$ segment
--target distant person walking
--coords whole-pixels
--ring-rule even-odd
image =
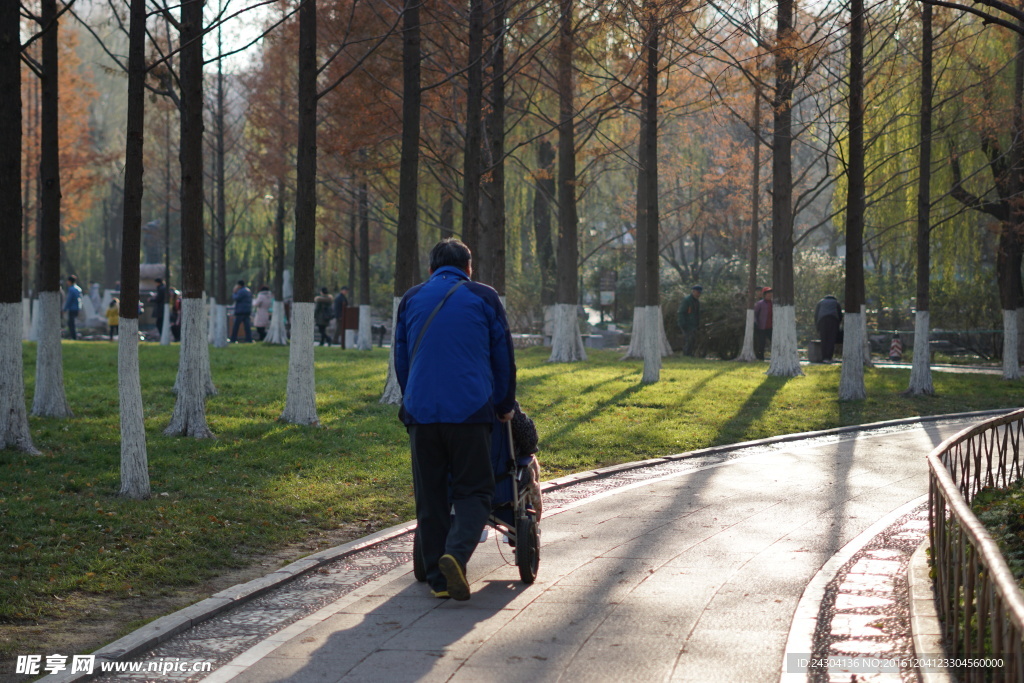
[[[254,312],[253,323],[255,327],[260,341],[265,341],[267,334],[267,328],[270,323],[273,298],[268,286],[265,285],[260,287],[254,303],[255,314]]]
[[[394,339],[395,372],[404,396],[400,414],[410,437],[419,547],[428,583],[435,597],[467,600],[471,596],[465,570],[489,515],[494,489],[494,478],[490,457],[493,421],[511,421],[515,404],[516,374],[513,345],[504,309],[495,289],[472,281],[471,251],[463,242],[450,238],[437,243],[430,252],[428,281],[407,291],[398,308]]]
[[[108,329],[109,339],[112,341],[117,334],[118,336],[119,324],[119,300],[113,297],[106,311],[106,317],[108,325]]]
[[[315,297],[314,320],[320,334],[320,346],[331,346],[331,340],[327,333],[327,328],[334,315],[333,310],[333,306],[334,300],[326,287],[322,287],[319,295]]]
[[[682,300],[678,311],[677,322],[680,330],[684,336],[684,356],[694,356],[698,330],[700,325],[700,298],[704,287],[698,284],[691,287],[691,293]]]
[[[181,308],[182,304],[180,291],[175,289],[169,289],[170,330],[173,341],[180,342],[181,338]]]
[[[840,325],[843,315],[841,307],[836,297],[832,295],[827,295],[817,304],[815,312],[815,321],[821,343],[822,361],[827,363],[832,361],[836,344],[839,340],[840,330]]]
[[[68,289],[65,302],[62,309],[67,312],[68,332],[68,339],[73,340],[77,340],[76,320],[81,309],[82,291],[78,285],[76,276],[72,275],[67,278]]]
[[[764,361],[766,344],[770,347],[772,337],[773,319],[773,291],[771,287],[765,287],[762,291],[762,298],[755,303],[754,310],[754,351],[758,360]]]
[[[343,285],[334,300],[334,317],[336,321],[335,339],[335,343],[340,344],[342,350],[346,348],[344,323],[348,302],[349,288]]]
[[[155,282],[157,286],[155,293],[151,296],[149,300],[153,307],[152,315],[154,319],[157,333],[157,341],[159,341],[163,334],[164,312],[164,307],[167,302],[167,288],[162,278],[156,278]]]
[[[239,280],[233,289],[234,311],[233,310],[234,320],[230,340],[233,344],[238,342],[238,333],[240,325],[244,325],[245,335],[245,343],[252,343],[251,317],[253,297],[251,291],[246,285],[245,280]]]

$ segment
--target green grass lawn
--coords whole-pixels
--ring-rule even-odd
[[[277,422],[284,405],[288,348],[253,344],[211,350],[212,373],[219,392],[207,401],[208,419],[216,440],[196,440],[162,435],[175,401],[172,393],[179,347],[145,344],[140,350],[153,498],[142,503],[118,498],[120,457],[115,343],[75,342],[64,344],[65,382],[76,417],[69,420],[31,418],[32,437],[42,457],[0,450],[0,627],[45,622],[85,597],[158,596],[252,561],[253,556],[348,525],[369,531],[414,517],[406,436],[395,407],[378,404],[387,365],[387,350],[365,352],[316,349],[316,374],[320,429]],[[807,367],[805,377],[789,379],[766,377],[766,365],[668,358],[657,385],[640,386],[641,361],[619,361],[617,352],[593,352],[587,364],[548,364],[546,349],[519,352],[519,402],[538,424],[544,478],[619,463],[781,434],[903,417],[1021,405],[1021,385],[992,376],[934,373],[938,397],[909,399],[898,395],[907,386],[908,370],[870,369],[866,371],[869,399],[859,403],[838,403],[839,365]],[[25,344],[26,396],[33,396],[35,346]],[[11,654],[0,636],[0,658]]]

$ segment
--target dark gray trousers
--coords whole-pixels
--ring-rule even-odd
[[[414,487],[420,549],[428,583],[434,591],[447,590],[446,580],[437,566],[442,555],[451,553],[465,568],[478,542],[489,515],[494,488],[494,480],[490,457],[492,424],[447,424],[409,425]]]

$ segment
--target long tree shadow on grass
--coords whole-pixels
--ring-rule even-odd
[[[750,395],[746,401],[734,415],[722,425],[713,441],[716,444],[729,444],[749,440],[750,430],[753,425],[763,419],[774,397],[791,378],[775,376],[765,376],[762,382]]]

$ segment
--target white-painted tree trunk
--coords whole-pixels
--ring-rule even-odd
[[[32,301],[31,312],[31,324],[30,341],[38,342],[40,335],[40,311],[38,298]]]
[[[177,389],[177,398],[171,420],[164,433],[168,435],[178,435],[199,438],[210,438],[214,436],[207,424],[205,409],[205,399],[213,383],[209,368],[208,346],[201,334],[191,334],[192,330],[201,331],[204,311],[203,299],[191,298],[182,298],[182,340],[180,348],[179,365],[176,385]]]
[[[292,304],[292,336],[289,357],[289,368],[287,384],[286,405],[280,419],[295,424],[319,425],[316,406],[314,363],[314,314],[315,304],[310,302],[297,302]]]
[[[862,400],[866,398],[866,389],[864,381],[864,355],[863,351],[864,337],[863,313],[848,313],[845,318],[845,328],[843,344],[843,356],[838,396],[840,400]]]
[[[740,353],[734,360],[744,362],[752,362],[758,360],[753,349],[753,342],[755,323],[754,310],[751,308],[747,308],[745,318],[745,328],[742,348]]]
[[[208,344],[214,344],[216,332],[214,319],[216,302],[214,298],[210,297],[204,311],[207,325]],[[207,301],[205,295],[203,301]]]
[[[644,366],[641,384],[651,384],[659,381],[663,348],[662,338],[663,334],[663,324],[661,306],[646,306],[643,311],[644,325]]]
[[[659,314],[657,322],[658,328],[658,335],[661,345],[661,354],[663,358],[672,355],[673,351],[668,338],[664,323],[664,313],[659,304]]]
[[[573,304],[554,304],[554,332],[552,338],[552,352],[548,362],[569,362],[586,361],[587,357],[583,344],[577,316],[577,306]]]
[[[66,398],[63,371],[61,337],[61,318],[62,296],[59,291],[40,292],[40,332],[38,345],[32,415],[61,418],[73,418],[73,413]]]
[[[26,341],[30,340],[31,336],[32,321],[31,318],[31,299],[27,298],[22,298],[22,315],[23,319],[22,332],[22,338]]]
[[[290,269],[283,270],[282,293],[282,300],[286,301],[293,298],[293,280],[292,273]]]
[[[212,345],[216,348],[225,348],[228,344],[228,334],[227,309],[225,305],[214,304],[212,307],[213,315],[214,332]]]
[[[776,376],[796,377],[804,374],[800,365],[797,340],[795,305],[780,305],[776,303],[773,307],[773,333],[771,349],[771,359],[767,375]]]
[[[204,383],[206,395],[210,396],[218,393],[212,379],[212,373],[210,367],[210,363],[208,343],[202,345],[202,349],[198,352],[202,357],[201,361],[204,375]],[[213,319],[210,313],[211,306],[205,306],[206,298],[198,300],[204,304],[196,322],[200,331],[204,330],[204,320],[208,341],[211,337]],[[180,333],[183,344],[187,331],[189,321],[184,312],[184,299],[182,299],[182,306],[180,324]],[[173,391],[176,395],[179,391],[182,372],[181,356],[179,353],[179,366]],[[214,300],[210,298],[211,304]]]
[[[22,303],[0,303],[0,450],[12,447],[34,455],[39,453],[34,447],[31,439],[25,402],[23,354],[20,330],[23,320]]]
[[[871,358],[871,349],[867,326],[867,309],[866,305],[861,305],[861,316],[862,340],[861,345],[863,353],[863,363],[864,367],[875,367]]]
[[[1018,350],[1018,317],[1015,309],[1003,309],[1004,334],[1003,355],[1003,380],[1015,380],[1021,378]]]
[[[272,303],[272,311],[270,323],[264,343],[278,345],[288,345],[288,338],[285,320],[284,304],[275,300]]]
[[[930,366],[930,311],[917,311],[915,315],[915,330],[912,368],[907,393],[911,395],[935,395]]]
[[[634,306],[633,313],[632,331],[626,353],[622,356],[621,360],[630,359],[640,359],[644,358],[644,339],[646,331],[645,316],[646,307]]]
[[[389,362],[385,386],[383,394],[380,400],[380,404],[393,405],[400,405],[402,401],[402,392],[395,373],[394,366],[394,357],[395,349],[394,340],[392,340],[391,349],[389,356]],[[393,297],[392,330],[396,330],[398,309],[403,297]]]
[[[170,329],[170,304],[164,304],[164,312],[162,320],[162,327],[160,337],[160,345],[170,345],[172,337]]]
[[[121,318],[118,349],[118,383],[120,408],[121,462],[121,484],[119,495],[137,500],[148,499],[151,493],[148,469],[148,460],[139,364],[139,322],[137,318]]]
[[[554,324],[556,307],[552,305],[543,306],[543,312],[542,335],[544,339],[544,345],[550,347],[554,336]]]
[[[651,328],[647,311],[647,307],[634,307],[632,332],[627,350],[620,360],[624,360],[629,358],[642,359],[646,358],[645,352],[646,346],[646,336]],[[663,315],[658,318],[655,334],[660,343],[661,354],[663,358],[672,355],[672,349],[665,330]]]
[[[372,307],[369,305],[359,305],[359,321],[357,343],[357,349],[363,351],[368,351],[372,349]]]

